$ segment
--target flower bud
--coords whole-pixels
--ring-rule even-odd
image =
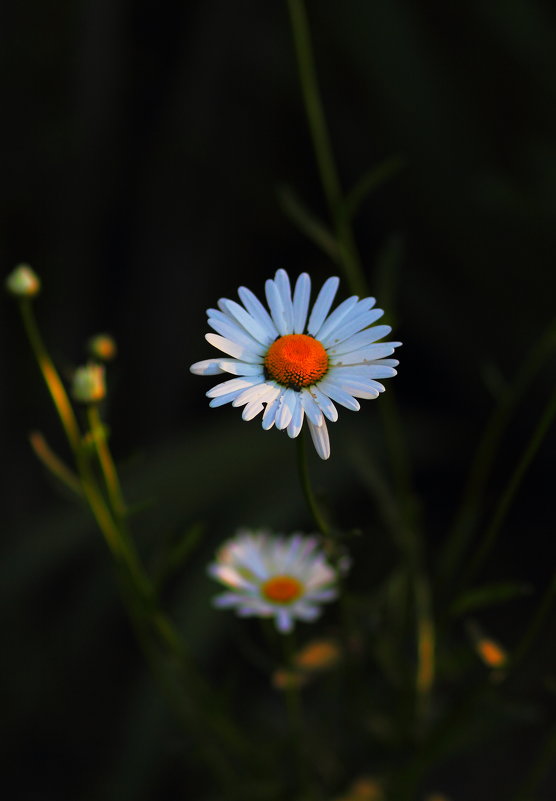
[[[5,283],[6,289],[13,295],[19,297],[34,297],[40,291],[41,283],[39,278],[29,265],[25,264],[19,264],[7,277]]]
[[[116,357],[117,353],[117,347],[113,338],[107,334],[97,334],[89,339],[88,344],[88,350],[91,356],[101,361],[110,361]]]
[[[341,652],[337,643],[332,640],[321,639],[319,640],[313,640],[297,653],[294,660],[296,667],[306,672],[323,671],[334,667],[339,661],[341,657]]]
[[[76,369],[73,379],[72,390],[72,394],[75,400],[85,403],[92,403],[100,401],[105,397],[106,393],[104,370],[104,366],[96,364],[90,363]]]

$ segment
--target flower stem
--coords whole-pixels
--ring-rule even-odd
[[[333,221],[340,251],[340,260],[347,279],[353,291],[360,295],[366,295],[366,283],[350,225],[344,209],[344,199],[335,163],[319,90],[309,27],[304,0],[288,0],[288,4],[301,86],[307,118],[321,181],[331,217]]]
[[[300,481],[303,493],[312,516],[317,528],[326,539],[330,541],[332,533],[331,529],[325,517],[321,511],[312,488],[308,468],[306,446],[306,433],[304,427],[297,438],[297,461]]]
[[[106,486],[111,507],[115,517],[121,526],[125,525],[126,514],[126,508],[117,471],[112,457],[100,415],[98,404],[94,403],[87,406],[87,412],[90,431],[95,447]]]

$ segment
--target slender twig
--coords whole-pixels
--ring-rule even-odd
[[[99,408],[97,403],[89,404],[87,409],[90,431],[95,447],[105,482],[111,507],[114,514],[121,526],[125,523],[126,515],[126,505],[123,496],[117,471],[109,448],[105,431],[100,416]]]
[[[44,466],[57,478],[66,486],[79,496],[83,495],[81,484],[77,476],[50,447],[41,432],[34,431],[29,434],[29,440],[35,454]]]

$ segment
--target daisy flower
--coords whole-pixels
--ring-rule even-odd
[[[237,290],[241,303],[224,298],[218,301],[218,309],[207,309],[208,322],[215,332],[206,334],[207,341],[226,355],[194,363],[189,370],[198,375],[230,374],[234,377],[216,385],[206,393],[212,407],[224,405],[243,406],[242,418],[249,421],[262,412],[262,426],[266,431],[273,426],[293,437],[299,436],[305,416],[318,455],[325,460],[331,455],[326,420],[336,422],[338,414],[335,403],[355,411],[361,408],[357,398],[374,399],[385,389],[378,379],[395,376],[398,360],[389,358],[401,342],[379,342],[392,331],[389,325],[373,325],[383,314],[383,310],[374,307],[375,298],[349,297],[330,312],[339,284],[338,276],[326,279],[309,313],[311,282],[308,274],[301,273],[292,292],[288,273],[281,269],[264,285],[269,311],[250,290],[242,286]]]
[[[316,537],[293,534],[288,537],[273,535],[266,530],[252,531],[243,529],[221,547],[216,554],[216,561],[209,566],[208,571],[213,578],[228,587],[229,591],[215,597],[214,604],[220,608],[235,608],[239,616],[274,617],[278,630],[284,634],[293,629],[295,619],[313,622],[320,614],[320,604],[331,601],[337,597],[337,571],[328,563]]]

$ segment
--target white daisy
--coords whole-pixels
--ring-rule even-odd
[[[266,431],[275,425],[277,429],[285,429],[291,438],[298,436],[306,415],[315,449],[323,460],[330,456],[330,448],[326,419],[335,422],[338,416],[335,402],[357,412],[361,406],[356,398],[374,399],[386,388],[377,380],[395,376],[398,360],[389,358],[401,342],[378,342],[392,331],[389,325],[373,325],[383,314],[383,310],[374,307],[375,298],[348,297],[329,314],[339,283],[339,278],[331,277],[324,283],[309,314],[311,283],[309,275],[303,272],[297,279],[293,295],[287,273],[280,268],[273,279],[266,280],[265,291],[270,313],[249,289],[240,286],[238,294],[243,305],[225,298],[218,300],[218,309],[207,309],[208,323],[217,332],[205,334],[207,341],[227,355],[198,362],[191,366],[191,371],[197,375],[231,374],[235,377],[218,384],[207,392],[212,408],[231,402],[233,406],[244,406],[242,418],[249,421],[263,411],[262,426]]]
[[[209,566],[208,571],[211,576],[232,590],[216,597],[213,604],[220,608],[235,608],[239,616],[274,617],[278,630],[284,633],[292,631],[295,618],[305,621],[314,621],[320,614],[320,604],[337,598],[337,573],[318,546],[318,538],[294,534],[288,537],[273,535],[266,530],[252,531],[243,529],[221,547],[216,554],[216,561]]]

